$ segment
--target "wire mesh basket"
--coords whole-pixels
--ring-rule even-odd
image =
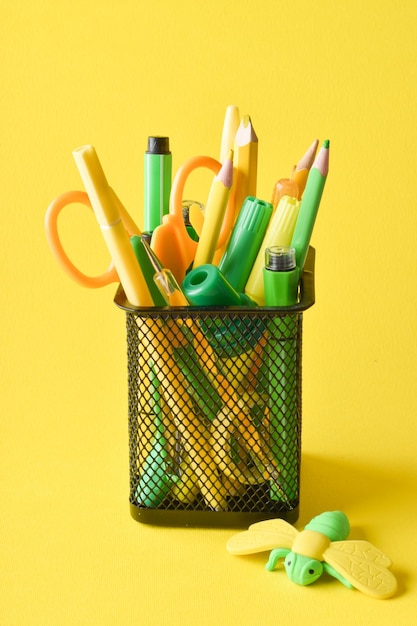
[[[128,302],[120,286],[114,300],[126,313],[128,374],[129,424],[130,507],[133,518],[144,523],[169,525],[230,527],[246,525],[262,519],[280,517],[294,524],[298,516],[299,503],[301,448],[301,369],[303,312],[314,303],[314,249],[310,248],[300,284],[300,296],[297,304],[290,307],[201,307],[134,308]]]

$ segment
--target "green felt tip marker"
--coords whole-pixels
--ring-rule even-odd
[[[144,231],[151,232],[162,223],[163,215],[169,214],[169,202],[172,180],[172,156],[169,145],[169,138],[161,136],[150,136],[148,139],[148,144],[144,162]]]
[[[226,278],[235,289],[239,292],[243,292],[252,268],[257,256],[272,214],[272,204],[250,196],[246,198],[240,211],[227,248],[218,266]]]
[[[281,306],[285,307],[294,305],[297,301],[299,275],[299,271],[296,265],[296,252],[294,247],[273,246],[265,250],[264,285],[265,306]]]
[[[267,365],[269,384],[270,445],[274,460],[280,470],[280,489],[271,479],[270,496],[272,500],[282,500],[282,491],[290,501],[296,501],[298,492],[299,458],[299,441],[296,362],[297,356],[298,316],[292,312],[271,318],[268,326],[269,336],[267,347]],[[299,271],[296,265],[296,250],[292,247],[274,246],[265,250],[264,284],[265,300],[266,306],[281,307],[288,307],[296,304],[298,296]]]

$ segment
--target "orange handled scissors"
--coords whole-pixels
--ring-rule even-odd
[[[204,156],[197,156],[189,159],[178,169],[172,184],[170,198],[170,212],[162,217],[162,223],[152,233],[151,246],[159,260],[165,268],[169,268],[180,285],[195,256],[198,244],[188,234],[184,223],[182,211],[182,201],[185,184],[188,177],[195,169],[202,167],[207,168],[217,175],[221,167],[221,163],[212,157]],[[216,249],[220,248],[226,243],[232,227],[234,218],[234,196],[233,191],[230,196],[226,212],[217,243]]]
[[[55,198],[48,207],[45,217],[45,226],[48,243],[58,263],[69,276],[76,282],[84,287],[93,288],[98,288],[116,282],[120,282],[118,275],[112,260],[106,271],[97,276],[89,276],[80,271],[72,262],[67,255],[60,240],[58,230],[58,219],[59,215],[64,208],[71,204],[82,204],[92,210],[92,206],[89,198],[86,192],[80,191],[68,191]],[[136,235],[141,235],[141,231],[135,223],[115,193],[111,188],[111,191],[118,209],[124,227],[129,237]]]

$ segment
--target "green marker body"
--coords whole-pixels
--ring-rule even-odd
[[[298,494],[299,458],[299,428],[297,394],[297,342],[298,318],[296,313],[273,317],[268,325],[269,337],[267,345],[267,363],[269,383],[270,437],[272,455],[280,470],[280,487],[290,501],[294,501]],[[295,248],[274,246],[265,250],[264,289],[266,306],[291,306],[297,302],[299,272],[295,264]],[[272,500],[282,500],[282,495],[272,479],[270,485],[270,496]]]
[[[296,304],[297,300],[299,276],[299,271],[295,264],[295,249],[291,247],[286,247],[274,246],[265,250],[264,285],[264,291],[265,305],[277,307],[279,306],[286,307]]]
[[[145,153],[144,168],[144,230],[152,233],[154,229],[162,223],[163,215],[169,214],[169,201],[172,179],[172,155],[169,148],[169,138],[153,136],[148,138],[148,148]]]

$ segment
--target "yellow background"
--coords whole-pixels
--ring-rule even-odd
[[[304,623],[339,624],[415,624],[416,598],[417,511],[416,290],[417,3],[413,0],[392,1],[220,0],[102,0],[0,0],[1,330],[0,624],[7,626],[59,624],[236,625]],[[113,305],[114,286],[94,291],[79,288],[58,268],[46,244],[42,221],[49,202],[63,190],[83,188],[70,151],[82,143],[94,144],[109,180],[134,217],[142,221],[143,157],[148,134],[169,134],[175,167],[194,154],[218,156],[224,112],[229,103],[250,114],[259,139],[258,196],[268,200],[275,179],[286,176],[314,138],[331,140],[331,167],[312,241],[317,250],[315,306],[304,316],[303,367],[303,460],[299,528],[322,510],[344,509],[352,524],[351,538],[366,538],[392,557],[400,591],[390,600],[376,601],[326,578],[307,588],[295,586],[282,572],[265,572],[266,555],[236,559],[224,551],[231,530],[165,529],[138,524],[129,517],[128,500],[127,385],[124,315]],[[63,236],[71,253],[86,270],[100,270],[106,255],[92,217],[77,207],[62,219]],[[187,195],[206,194],[205,180],[197,181]]]

